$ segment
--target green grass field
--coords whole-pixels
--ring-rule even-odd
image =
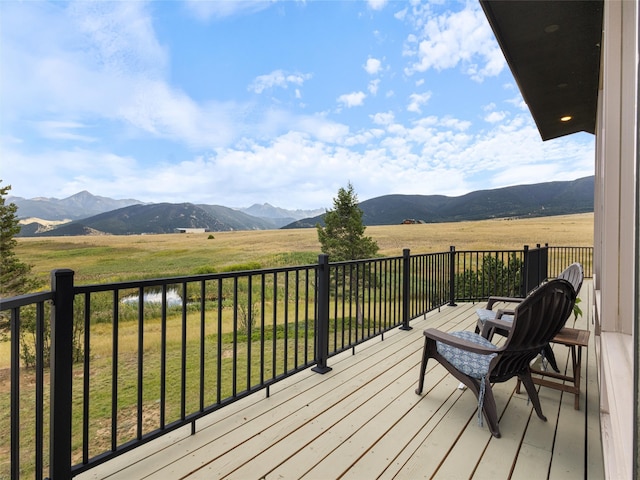
[[[316,229],[221,232],[195,234],[59,237],[19,239],[16,252],[21,260],[33,266],[33,271],[46,282],[52,269],[69,268],[76,272],[75,281],[78,285],[222,271],[228,268],[247,265],[249,269],[307,264],[316,262],[320,249]],[[506,219],[451,223],[381,226],[368,227],[364,233],[377,241],[382,256],[400,256],[404,248],[409,248],[413,254],[448,251],[452,244],[457,250],[520,249],[526,244],[533,247],[538,243],[554,246],[593,246],[593,214],[576,215],[507,220]]]

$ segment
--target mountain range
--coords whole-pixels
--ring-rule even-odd
[[[63,199],[40,197],[29,199],[11,196],[7,196],[7,203],[15,203],[18,207],[18,216],[23,219],[28,218],[33,218],[44,219],[50,221],[76,220],[84,218],[136,204],[143,203],[135,199],[115,200],[110,198],[93,195],[87,191],[83,191]]]
[[[307,228],[323,222],[324,209],[310,210],[286,210],[266,204],[237,209],[222,206],[186,203],[156,203],[146,204],[133,199],[117,200],[96,196],[85,191],[64,199],[7,197],[7,203],[16,203],[22,226],[19,236],[63,236],[67,235],[170,233],[186,229],[202,229],[206,231],[257,230],[284,228]],[[429,223],[530,216],[544,216],[592,212],[594,203],[594,176],[571,181],[551,182],[478,191],[455,197],[436,195],[387,195],[363,201],[359,205],[363,212],[364,225],[389,225],[405,223]]]
[[[592,212],[594,203],[594,175],[571,181],[562,181],[506,187],[497,189],[476,191],[457,197],[452,197],[437,195],[386,195],[361,202],[359,206],[363,212],[363,224],[368,225],[386,225],[404,223],[434,223],[517,217],[537,217]],[[322,224],[322,214],[316,217],[295,221],[284,228],[304,228]]]
[[[7,203],[14,203],[18,206],[17,214],[21,221],[22,227],[19,236],[49,236],[106,234],[174,233],[178,228],[197,228],[215,231],[264,229],[276,229],[300,219],[321,214],[325,209],[301,210],[287,210],[265,203],[237,209],[215,205],[196,205],[188,203],[175,204],[171,203],[146,204],[136,199],[117,200],[93,195],[85,190],[67,198],[61,199],[41,197],[30,199],[12,196],[7,196]]]

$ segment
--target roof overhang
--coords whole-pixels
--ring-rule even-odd
[[[523,97],[529,108],[543,140],[547,140],[582,131],[595,133],[597,102],[600,66],[600,46],[602,35],[603,1],[560,1],[480,0],[481,5],[502,50]]]

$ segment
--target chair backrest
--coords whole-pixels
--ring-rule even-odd
[[[570,282],[577,294],[579,294],[584,278],[583,266],[577,262],[572,264],[559,274],[557,278],[564,279]]]
[[[566,279],[554,279],[542,285],[515,307],[513,325],[510,330],[502,351],[491,371],[491,381],[503,381],[527,369],[529,364],[563,327],[572,312],[576,297],[576,293],[572,285]]]

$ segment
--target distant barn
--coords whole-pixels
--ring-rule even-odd
[[[175,229],[177,233],[206,233],[208,229],[204,228],[177,228]]]

